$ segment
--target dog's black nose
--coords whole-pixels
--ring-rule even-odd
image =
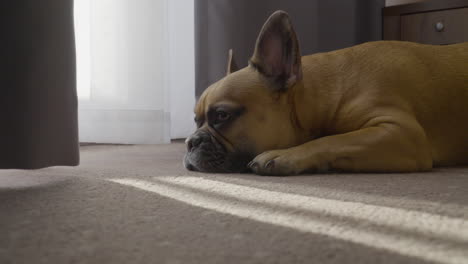
[[[192,171],[197,171],[197,170],[192,164],[188,163],[187,163],[185,167],[189,170]]]
[[[188,152],[192,151],[192,150],[200,145],[202,141],[202,137],[197,133],[191,136],[186,140],[187,150]]]

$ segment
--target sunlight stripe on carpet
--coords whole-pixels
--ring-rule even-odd
[[[466,263],[468,259],[468,251],[463,246],[467,246],[468,238],[468,222],[462,219],[452,218],[434,214],[360,203],[334,200],[279,192],[194,177],[156,177],[153,182],[131,179],[111,179],[110,181],[148,191],[202,208],[270,224],[291,228],[303,232],[325,235],[375,248],[385,249],[400,254],[441,263]],[[378,227],[392,228],[393,233]],[[211,195],[217,195],[220,199]]]

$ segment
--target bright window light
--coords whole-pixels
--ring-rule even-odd
[[[75,36],[76,41],[77,71],[77,91],[79,99],[90,99],[91,83],[91,68],[90,29],[90,20],[91,18],[90,13],[91,11],[90,0],[75,0],[74,3]]]

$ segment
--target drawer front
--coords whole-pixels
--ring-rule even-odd
[[[468,42],[468,8],[459,8],[461,9],[456,9],[423,13],[417,14],[405,15],[401,16],[401,40],[428,44],[441,45],[464,42]]]

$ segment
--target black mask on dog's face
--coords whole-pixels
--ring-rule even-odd
[[[253,155],[239,152],[228,152],[224,146],[209,132],[203,130],[199,130],[186,140],[187,152],[184,158],[184,165],[187,169],[195,171],[212,172],[243,172],[247,170],[247,163],[253,159]]]

